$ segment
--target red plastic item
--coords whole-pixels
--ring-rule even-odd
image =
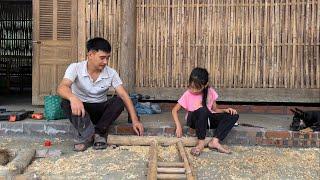
[[[16,115],[10,115],[9,118],[9,122],[15,122],[17,118]]]
[[[50,140],[45,140],[44,145],[46,147],[50,147],[52,144]]]
[[[31,118],[34,119],[39,120],[43,119],[43,113],[35,113],[31,115]]]

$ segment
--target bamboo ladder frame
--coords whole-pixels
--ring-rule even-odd
[[[158,153],[157,149],[158,147],[158,143],[157,141],[153,141],[150,146],[149,154],[148,171],[147,178],[148,180],[165,179],[183,179],[192,180],[196,179],[196,177],[194,171],[190,162],[190,159],[187,154],[185,148],[182,143],[183,142],[179,141],[176,143],[179,154],[182,160],[182,162],[159,162],[157,161]]]

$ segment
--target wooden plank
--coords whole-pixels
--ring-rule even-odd
[[[158,145],[156,141],[153,141],[151,144],[149,152],[149,162],[148,169],[147,180],[156,180],[157,178],[157,155],[158,157],[157,151]],[[109,137],[108,138],[109,140]]]

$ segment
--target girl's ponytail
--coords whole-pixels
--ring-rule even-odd
[[[209,86],[206,86],[202,91],[203,94],[202,99],[202,106],[207,109],[207,99]]]

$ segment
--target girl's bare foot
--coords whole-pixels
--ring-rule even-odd
[[[203,140],[198,140],[198,143],[196,147],[192,148],[190,153],[194,156],[199,156],[203,150],[205,145],[205,141]]]
[[[218,139],[217,138],[213,138],[208,144],[208,148],[211,150],[217,150],[219,152],[223,153],[230,154],[231,152],[229,149],[225,148],[220,144]]]

